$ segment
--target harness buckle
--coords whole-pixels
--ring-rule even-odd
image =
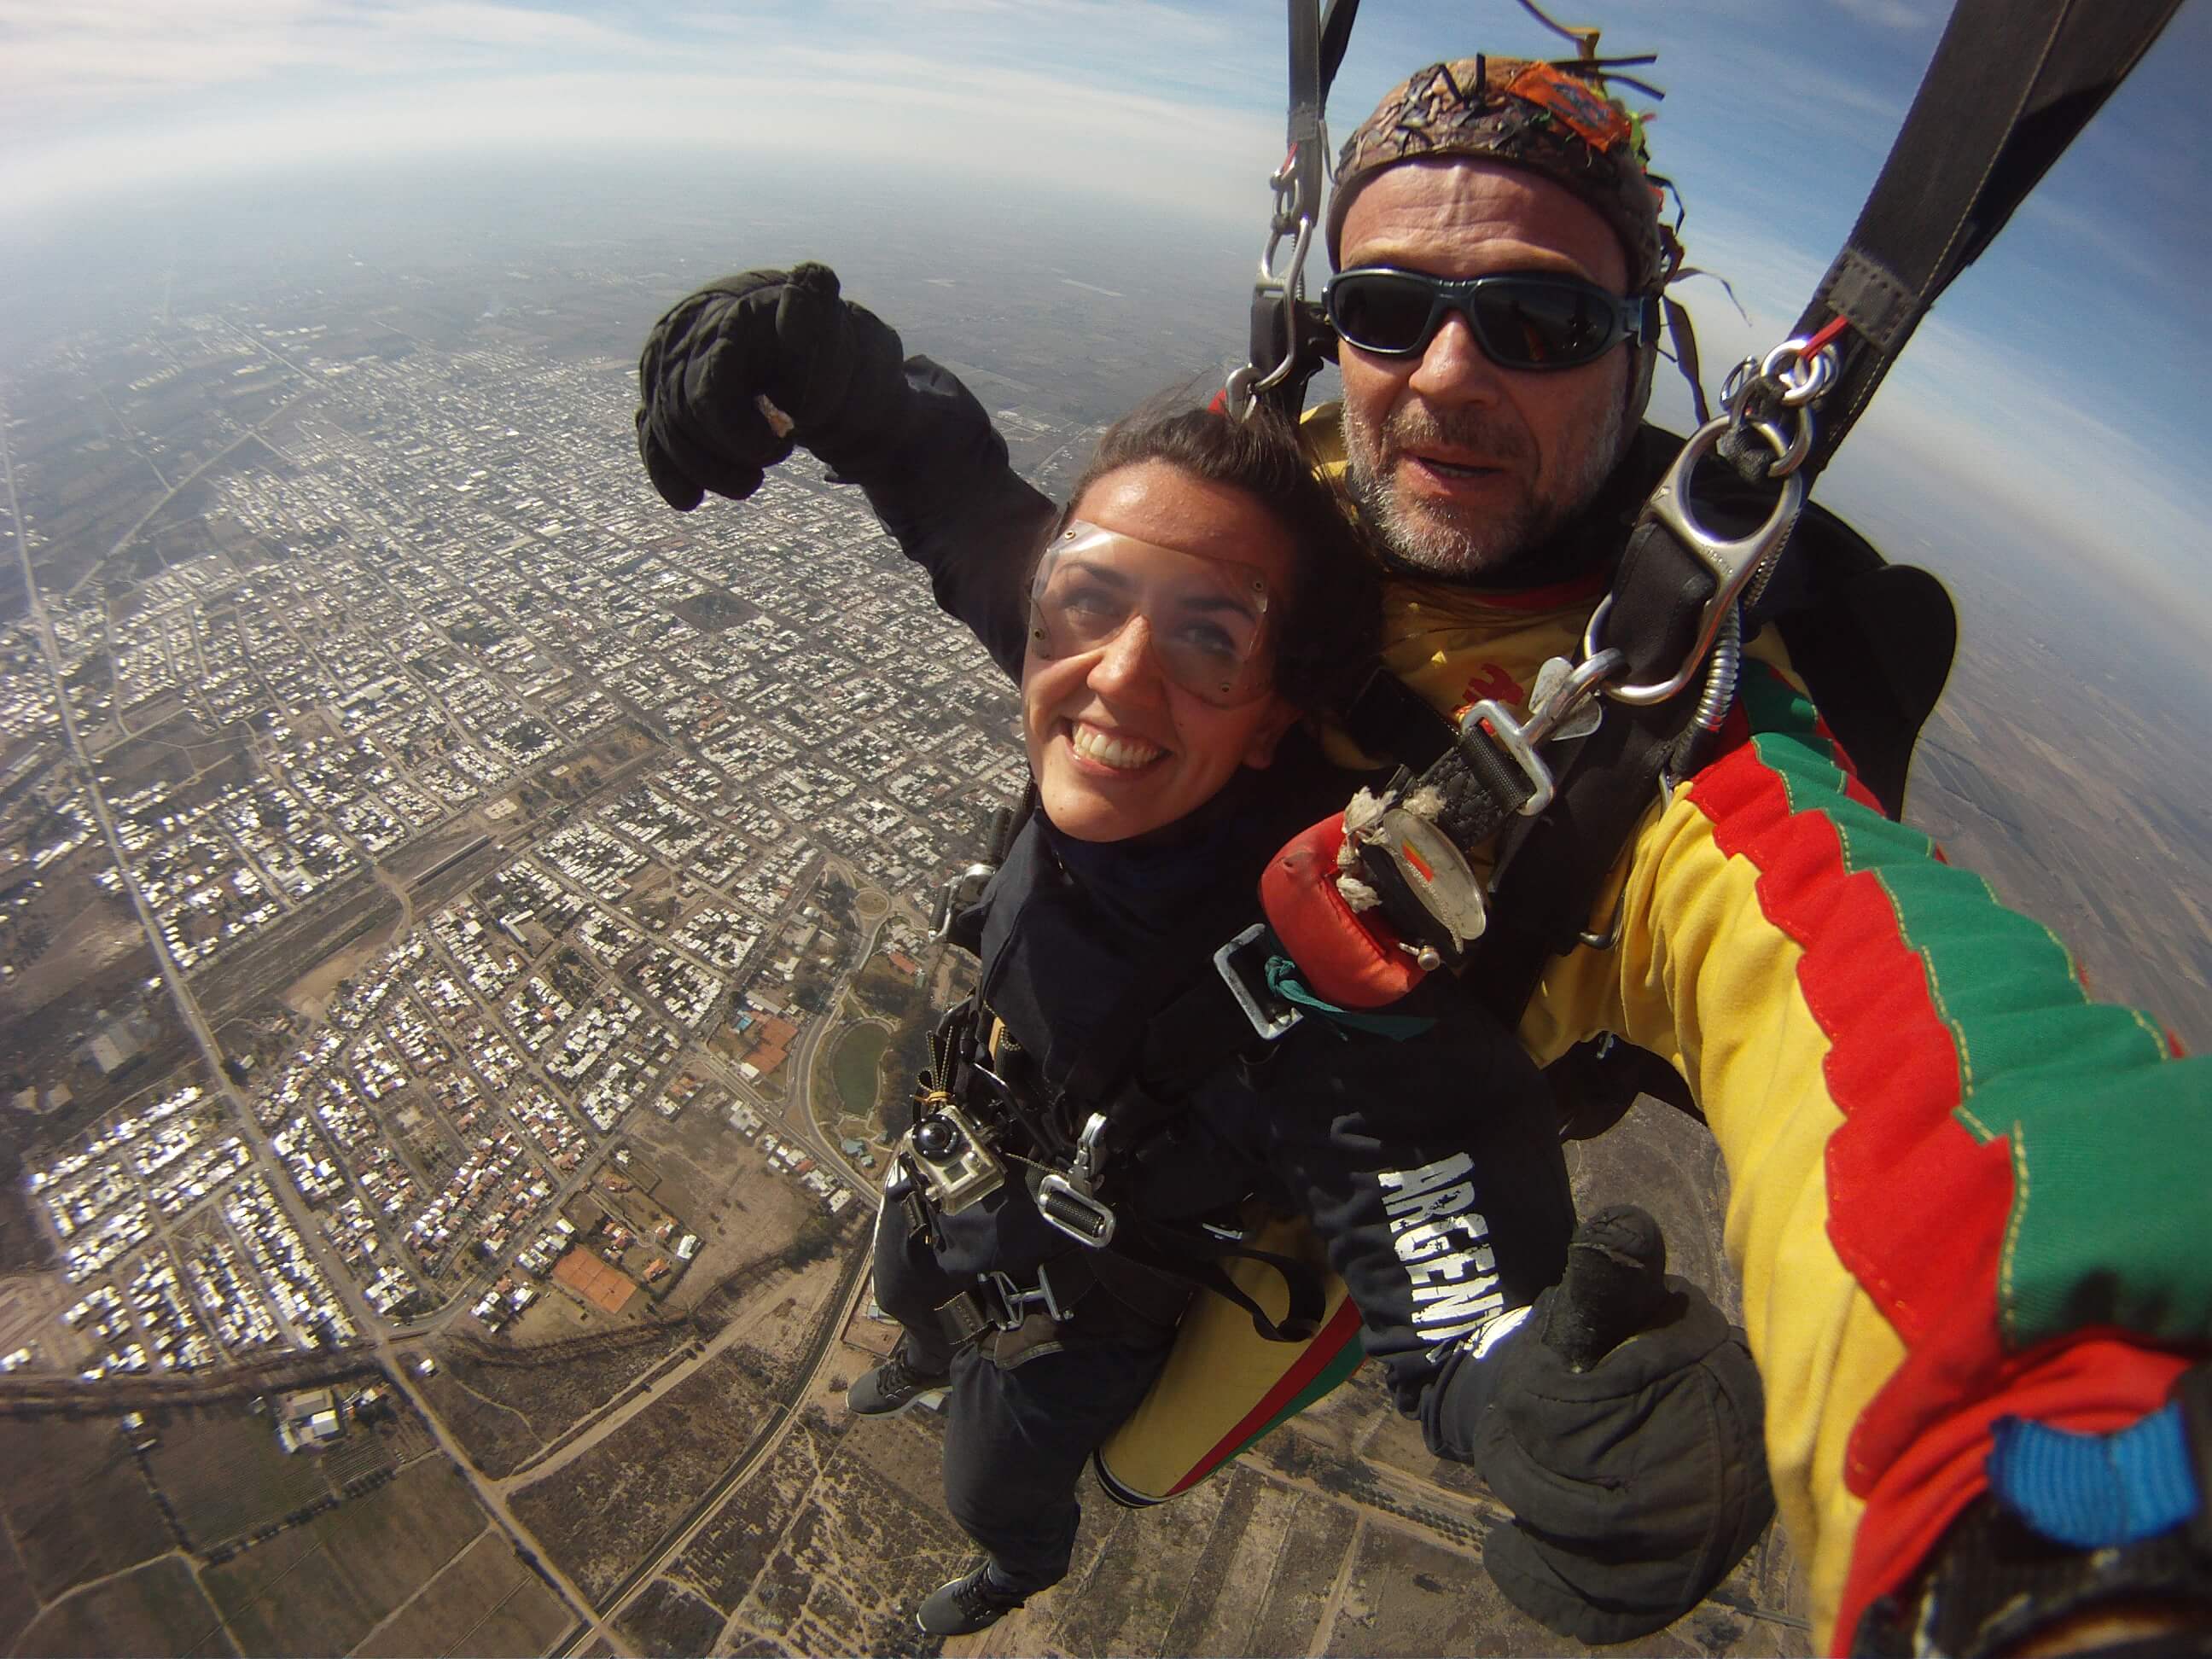
[[[1690,437],[1646,502],[1639,522],[1656,521],[1713,577],[1714,587],[1701,610],[1698,636],[1679,670],[1665,681],[1603,684],[1604,695],[1641,707],[1664,702],[1687,685],[1711,650],[1725,618],[1744,591],[1778,554],[1803,506],[1807,486],[1802,472],[1793,470],[1781,479],[1781,491],[1765,522],[1747,537],[1725,540],[1705,527],[1694,516],[1687,496],[1695,466],[1733,426],[1733,416],[1723,416],[1706,423]],[[1613,596],[1608,593],[1591,617],[1583,640],[1585,658],[1597,657]],[[1778,432],[1763,432],[1782,461],[1790,447]]]
[[[1073,1167],[1067,1171],[1048,1170],[1040,1181],[1036,1194],[1037,1209],[1047,1222],[1087,1248],[1103,1248],[1111,1241],[1116,1223],[1114,1212],[1091,1193],[1101,1163],[1100,1141],[1109,1123],[1104,1113],[1091,1113],[1080,1135]]]
[[[1463,718],[1462,731],[1470,734],[1478,728],[1486,732],[1523,775],[1530,786],[1530,796],[1516,808],[1520,815],[1532,817],[1540,813],[1556,796],[1556,781],[1550,769],[1538,753],[1529,732],[1535,723],[1533,719],[1525,726],[1502,703],[1492,698],[1478,702]]]
[[[1303,1010],[1275,998],[1266,988],[1264,978],[1255,982],[1248,980],[1237,961],[1238,953],[1261,939],[1267,932],[1265,922],[1250,925],[1212,953],[1215,968],[1257,1035],[1267,1042],[1278,1040],[1304,1018]],[[1279,1012],[1272,1011],[1259,1000],[1264,994]]]
[[[1060,1303],[1052,1287],[1048,1268],[1041,1265],[1037,1270],[1038,1285],[1032,1289],[1020,1289],[1005,1272],[994,1271],[983,1276],[982,1283],[989,1285],[998,1302],[997,1317],[993,1322],[1000,1330],[1011,1331],[1019,1328],[1030,1310],[1042,1305],[1054,1322],[1065,1322],[1073,1310]]]
[[[948,936],[954,919],[963,910],[976,902],[998,868],[994,864],[978,862],[947,879],[940,888],[933,912],[929,939],[932,944],[940,943]]]
[[[1065,1322],[1073,1310],[1062,1304],[1054,1292],[1048,1271],[1041,1267],[1038,1271],[1039,1284],[1036,1289],[1022,1289],[1002,1270],[978,1275],[975,1283],[940,1304],[936,1310],[943,1333],[956,1347],[969,1346],[990,1331],[1010,1333],[1020,1329],[1030,1309],[1042,1305],[1054,1322]]]
[[[1107,1247],[1114,1234],[1117,1219],[1110,1208],[1057,1171],[1049,1171],[1041,1180],[1036,1197],[1038,1212],[1048,1223],[1085,1247],[1098,1249]]]

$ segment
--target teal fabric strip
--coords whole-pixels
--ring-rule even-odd
[[[1270,990],[1288,1002],[1318,1014],[1338,1025],[1403,1042],[1425,1034],[1437,1024],[1433,1018],[1375,1013],[1345,1009],[1320,998],[1296,977],[1297,964],[1285,957],[1271,956],[1265,963],[1265,976]]]

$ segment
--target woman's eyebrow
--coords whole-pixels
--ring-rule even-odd
[[[1184,599],[1181,602],[1186,609],[1212,611],[1232,611],[1241,615],[1255,615],[1255,608],[1249,602],[1231,594],[1195,594]]]
[[[1114,566],[1095,562],[1080,555],[1064,556],[1059,568],[1079,571],[1087,575],[1111,586],[1126,589],[1133,585],[1132,579],[1127,573]]]

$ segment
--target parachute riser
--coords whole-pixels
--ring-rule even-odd
[[[1289,0],[1289,106],[1286,155],[1269,179],[1273,202],[1253,295],[1248,362],[1230,374],[1224,393],[1229,411],[1243,419],[1263,400],[1292,419],[1303,405],[1305,386],[1332,351],[1332,335],[1318,307],[1304,299],[1304,267],[1321,224],[1328,177],[1328,147],[1324,113],[1328,89],[1349,37],[1358,0]]]

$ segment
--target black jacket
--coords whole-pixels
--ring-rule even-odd
[[[1270,1045],[1253,1037],[1194,1079],[1176,1077],[1187,1055],[1147,1050],[1108,1115],[1170,1107],[1163,1127],[1109,1158],[1099,1194],[1121,1213],[1193,1223],[1251,1195],[1310,1221],[1364,1316],[1366,1351],[1385,1365],[1401,1407],[1413,1410],[1449,1342],[1531,1301],[1561,1273],[1574,1215],[1548,1089],[1510,1033],[1476,1014],[1459,987],[1446,981],[1390,1011],[1435,1019],[1425,1033],[1401,1041],[1351,1029],[1315,1013]],[[1211,950],[1256,915],[1256,874],[1275,845],[1317,813],[1294,758],[1281,777],[1246,772],[1171,845],[1073,843],[1034,817],[980,904],[983,1000],[1019,1044],[1044,1095],[1058,1091],[1093,1044],[1113,1041],[1115,1013],[1213,971]],[[1043,1221],[1018,1180],[942,1224],[941,1263],[955,1273],[1001,1271],[1028,1285],[1039,1264],[1081,1247]]]

